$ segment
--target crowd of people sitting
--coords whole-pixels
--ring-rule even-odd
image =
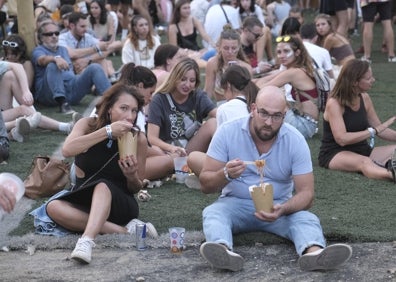
[[[370,178],[389,180],[396,183],[396,131],[391,128],[396,116],[381,122],[368,92],[375,81],[370,64],[371,41],[368,27],[364,26],[363,46],[366,50],[362,59],[357,59],[348,38],[348,30],[357,30],[354,20],[355,10],[362,11],[365,26],[377,12],[386,32],[387,62],[395,62],[393,37],[389,39],[392,19],[392,1],[322,1],[312,22],[307,22],[303,14],[311,8],[309,1],[197,0],[154,0],[114,1],[96,0],[76,1],[33,1],[36,23],[36,46],[29,55],[24,38],[16,33],[2,34],[3,59],[0,63],[0,163],[10,158],[10,141],[24,142],[32,129],[39,128],[61,131],[68,135],[62,148],[63,157],[75,157],[75,189],[48,202],[44,208],[54,222],[68,230],[83,233],[71,257],[89,264],[96,235],[106,233],[133,233],[139,212],[138,205],[133,195],[144,187],[144,178],[153,181],[173,174],[175,157],[186,156],[192,174],[188,186],[210,193],[222,191],[222,197],[204,211],[204,231],[207,241],[201,248],[201,255],[214,266],[235,271],[242,269],[243,259],[232,251],[232,233],[260,230],[274,233],[293,241],[300,256],[299,265],[304,270],[329,269],[339,266],[351,257],[350,246],[340,244],[326,247],[319,220],[305,210],[311,206],[313,197],[312,163],[306,140],[317,134],[321,115],[318,106],[319,93],[314,73],[316,68],[323,69],[333,81],[323,116],[323,130],[318,165],[329,169],[358,172]],[[255,212],[252,202],[242,205],[248,196],[248,183],[253,184],[259,179],[241,158],[274,160],[273,169],[265,174],[266,182],[274,181],[274,208],[272,212]],[[116,138],[132,130],[138,137],[138,153],[119,160]],[[90,116],[82,117],[72,109],[86,96],[91,94],[102,97]],[[57,108],[60,113],[71,116],[70,122],[59,122],[35,110],[35,104]],[[389,141],[391,145],[375,147],[374,141],[376,137]],[[119,68],[113,65],[111,58],[114,54],[120,55],[122,64]],[[306,228],[313,232],[304,241],[301,231]],[[321,256],[331,257],[324,266],[319,263]],[[232,191],[239,183],[246,191]],[[155,228],[150,226],[149,232],[155,237]],[[230,210],[233,205],[240,207],[238,211]],[[9,18],[17,24],[16,15]]]

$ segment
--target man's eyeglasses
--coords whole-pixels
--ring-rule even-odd
[[[255,39],[256,40],[257,40],[265,34],[262,33],[258,34],[253,32],[253,31],[248,29],[249,32],[254,35]]]
[[[280,113],[273,114],[269,114],[269,113],[262,109],[261,110],[257,109],[258,116],[265,121],[266,121],[270,118],[271,118],[273,122],[281,122],[283,120],[284,116],[284,114]]]
[[[47,36],[50,37],[54,35],[57,36],[59,36],[60,32],[58,31],[54,31],[56,32],[52,32],[42,33],[43,36]]]
[[[281,36],[277,37],[275,41],[277,42],[275,43],[285,42],[289,42],[291,40],[291,36],[287,35],[288,36]]]
[[[4,40],[2,42],[2,46],[5,47],[17,48],[19,46],[18,43],[10,41]]]

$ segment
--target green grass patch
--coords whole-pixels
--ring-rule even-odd
[[[360,242],[396,241],[396,227],[395,223],[396,211],[394,204],[396,197],[396,185],[386,181],[370,180],[360,174],[340,172],[323,169],[318,166],[317,157],[319,150],[321,134],[321,123],[318,135],[308,141],[311,151],[314,168],[316,196],[314,205],[311,211],[318,215],[321,221],[324,232],[328,240],[335,241]],[[168,182],[159,188],[148,190],[153,198],[148,202],[139,202],[141,211],[140,218],[152,222],[161,233],[166,231],[171,226],[182,226],[189,230],[202,230],[202,210],[216,199],[218,195],[206,195],[198,191],[189,189],[173,182]],[[395,114],[394,104],[396,99],[394,72],[396,64],[387,63],[387,55],[381,53],[382,29],[380,25],[375,26],[372,58],[373,62],[372,67],[376,82],[370,93],[380,119],[384,121]],[[33,157],[39,154],[44,155],[52,153],[65,138],[64,134],[42,130],[33,131],[29,141],[25,143],[11,142],[11,156],[8,164],[0,165],[0,172],[8,171],[16,174],[24,179],[28,173]],[[257,233],[239,235],[235,237],[235,244],[275,243],[286,241],[269,234]],[[33,231],[33,218],[27,215],[18,228],[10,234],[18,236]],[[63,121],[69,121],[70,117],[57,113],[58,108],[49,108],[37,107],[42,113]],[[82,113],[92,100],[94,96],[88,95],[75,109]],[[361,45],[361,36],[351,38],[354,49]],[[120,57],[111,57],[116,68],[120,66]],[[383,145],[387,143],[376,139],[376,145]],[[35,207],[44,201],[38,200]]]

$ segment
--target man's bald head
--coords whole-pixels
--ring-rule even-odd
[[[282,90],[279,88],[275,86],[264,86],[259,92],[256,98],[256,103],[255,103],[258,107],[259,108],[264,108],[268,110],[272,109],[276,112],[280,112],[285,113],[287,104],[285,96]]]

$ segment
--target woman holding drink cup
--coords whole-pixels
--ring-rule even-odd
[[[71,255],[73,259],[86,263],[90,263],[92,249],[95,245],[93,241],[98,234],[125,233],[133,233],[132,223],[125,226],[128,222],[133,223],[139,215],[139,207],[134,196],[142,187],[145,171],[145,162],[147,147],[146,139],[139,129],[135,129],[137,113],[142,109],[144,102],[143,98],[134,87],[121,84],[116,84],[104,93],[101,101],[96,106],[98,116],[83,118],[77,122],[72,131],[65,141],[62,152],[65,157],[75,157],[76,173],[76,183],[71,192],[49,202],[47,206],[48,216],[59,225],[69,230],[83,233]],[[133,130],[136,137],[138,149],[136,155],[130,154],[120,159],[118,153],[117,138]],[[156,233],[154,226],[147,224],[149,235]]]

